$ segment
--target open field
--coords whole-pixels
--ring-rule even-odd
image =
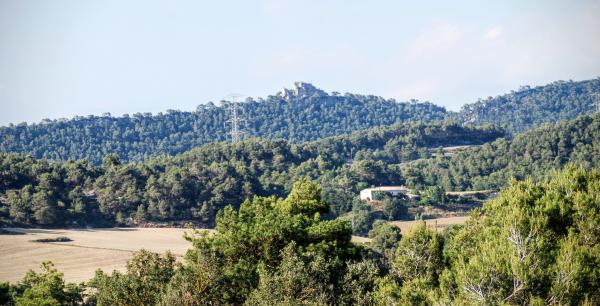
[[[441,218],[431,219],[424,220],[427,226],[431,228],[435,226],[438,231],[440,231],[449,226],[459,224],[464,224],[469,217],[467,216],[454,216],[452,217],[445,217]],[[411,230],[419,221],[393,221],[389,223],[394,225],[400,227],[402,233],[405,234],[410,232]]]
[[[370,238],[358,236],[352,236],[351,242],[358,244],[363,244],[368,243],[372,240]]]
[[[163,253],[168,250],[181,259],[191,244],[183,238],[184,233],[189,230],[178,228],[117,228],[95,229],[26,229],[18,228],[9,230],[23,234],[18,235],[6,234],[0,235],[0,282],[5,281],[15,282],[20,280],[29,269],[37,270],[43,261],[52,261],[60,271],[64,273],[66,281],[72,282],[86,281],[93,277],[95,271],[99,268],[105,271],[119,270],[124,272],[126,263],[130,258],[133,252],[143,248],[154,252]],[[47,243],[33,242],[32,240],[55,238],[68,237],[73,241]],[[354,236],[353,241],[359,243],[365,243],[370,239]]]
[[[183,238],[184,233],[190,230],[178,228],[117,228],[95,229],[26,229],[18,228],[9,230],[22,234],[17,235],[5,234],[0,235],[0,281],[8,281],[15,282],[21,279],[28,270],[32,269],[37,270],[43,261],[52,261],[60,271],[65,274],[65,279],[70,282],[77,282],[89,280],[99,268],[105,271],[119,270],[123,271],[133,252],[143,248],[154,252],[163,253],[169,250],[180,259],[190,247],[190,243]],[[425,220],[430,228],[437,224],[437,229],[442,230],[447,226],[455,224],[463,224],[469,218],[465,216],[458,216]],[[389,223],[400,227],[404,234],[409,233],[418,221],[394,221]],[[63,242],[41,243],[32,240],[56,238],[67,237],[73,241]],[[353,236],[353,242],[360,243],[370,242],[368,238]]]
[[[133,252],[143,248],[156,252],[163,253],[168,250],[175,254],[178,258],[182,257],[191,244],[183,238],[184,232],[189,230],[177,228],[110,228],[103,229],[11,229],[25,234],[17,235],[0,235],[0,281],[9,281],[14,282],[20,280],[29,269],[37,270],[42,262],[49,260],[53,262],[60,271],[64,272],[66,281],[75,282],[88,280],[93,276],[96,269],[100,268],[105,271],[124,270],[126,261],[130,258]],[[72,241],[67,242],[39,243],[31,240],[57,237],[69,237]]]

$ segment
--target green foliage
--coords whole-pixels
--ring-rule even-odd
[[[353,199],[353,207],[349,217],[352,228],[352,233],[359,235],[366,235],[372,227],[373,222],[375,221],[372,215],[372,207],[363,201],[357,198]]]
[[[100,116],[76,117],[70,120],[45,120],[41,123],[28,125],[23,124],[0,127],[0,151],[27,153],[39,158],[63,161],[74,159],[87,159],[99,164],[107,154],[113,153],[126,161],[143,161],[153,156],[178,154],[208,143],[228,139],[229,128],[225,123],[229,116],[229,102],[224,101],[220,107],[212,103],[200,105],[194,112],[172,110],[154,115],[137,113],[120,117]],[[248,100],[240,105],[240,112],[245,120],[244,131],[249,137],[262,137],[272,139],[283,138],[298,143],[399,122],[442,120],[447,114],[445,109],[430,103],[398,102],[379,97],[349,94],[341,95],[330,95],[306,83],[298,84],[300,90],[311,94],[270,95],[266,99]]]
[[[420,189],[426,186],[440,186],[447,190],[475,190],[498,189],[507,185],[510,178],[524,179],[529,176],[537,180],[543,179],[551,170],[563,168],[569,162],[588,168],[600,167],[600,113],[588,116],[582,116],[571,121],[558,123],[554,125],[547,125],[517,136],[513,140],[500,139],[488,144],[462,152],[452,156],[418,161],[402,165],[402,172],[407,185]]]
[[[443,237],[428,229],[422,224],[400,242],[391,274],[379,280],[374,295],[379,304],[414,305],[453,304],[528,305],[592,305],[600,302],[598,277],[600,272],[600,256],[598,240],[600,203],[600,174],[596,171],[589,171],[569,165],[563,172],[552,174],[549,179],[536,183],[531,180],[512,182],[497,198],[485,204],[483,209],[474,211],[466,226],[450,228]]]
[[[51,262],[44,262],[41,266],[41,273],[30,271],[26,274],[22,281],[12,288],[3,288],[3,292],[9,291],[12,295],[8,300],[13,301],[16,306],[24,306],[29,305],[33,306],[42,305],[52,306],[57,305],[78,305],[83,302],[84,294],[84,288],[82,285],[66,284],[64,282],[63,274],[57,271]],[[7,295],[2,298],[7,299]]]
[[[595,107],[593,94],[600,92],[600,79],[579,82],[561,81],[533,88],[525,87],[515,92],[465,105],[459,113],[453,113],[431,103],[399,102],[384,99],[380,97],[349,94],[340,95],[328,94],[305,83],[298,83],[297,93],[290,91],[284,95],[271,95],[264,99],[248,100],[240,106],[246,122],[243,127],[248,137],[281,138],[299,143],[395,123],[412,121],[427,122],[449,119],[461,123],[478,125],[491,124],[504,127],[513,134],[538,127],[543,124],[573,119],[580,115],[593,112]],[[222,106],[216,106],[211,102],[200,106],[193,112],[172,110],[154,115],[147,113],[138,113],[121,117],[101,116],[76,117],[70,120],[45,120],[37,124],[22,124],[0,127],[0,151],[27,153],[39,158],[61,161],[76,159],[87,159],[99,164],[107,154],[114,153],[125,161],[143,161],[152,156],[174,155],[211,142],[227,140],[229,129],[223,122],[227,121],[229,102],[224,102]],[[397,151],[396,157],[411,159],[428,156],[429,152],[410,145]]]
[[[262,265],[259,268],[259,277],[260,281],[256,290],[254,290],[246,302],[247,305],[319,305],[332,304],[335,300],[335,289],[332,285],[333,279],[331,279],[335,269],[341,269],[340,264],[326,259],[321,254],[313,257],[300,255],[292,243],[282,250],[282,257],[281,262],[275,271],[271,272]]]
[[[424,205],[428,205],[445,204],[446,202],[446,194],[444,188],[440,186],[429,186],[424,189],[424,190],[421,196],[420,203],[420,204]]]
[[[316,214],[327,213],[329,209],[328,205],[321,200],[321,187],[312,183],[306,179],[295,182],[291,192],[285,200],[281,203],[282,209],[285,213],[293,215],[302,214],[310,216]]]
[[[450,267],[455,279],[455,298],[470,303],[499,303],[522,304],[543,298],[547,303],[566,304],[579,304],[585,301],[600,301],[598,275],[600,270],[597,239],[598,229],[598,213],[600,209],[600,175],[595,171],[590,172],[569,166],[565,171],[544,182],[536,183],[530,181],[514,182],[496,199],[486,204],[482,215],[476,215],[467,226],[459,231],[451,241],[452,249],[461,251],[452,254]]]
[[[340,220],[322,221],[319,216],[319,212],[328,207],[321,203],[319,187],[305,179],[296,183],[286,199],[256,197],[251,201],[243,203],[238,212],[229,206],[217,215],[216,234],[191,237],[194,246],[186,256],[186,264],[180,273],[174,277],[175,286],[170,286],[165,299],[166,304],[180,296],[187,296],[192,305],[209,304],[241,304],[251,296],[250,301],[255,304],[272,294],[266,301],[277,303],[303,303],[302,294],[303,286],[314,286],[314,295],[306,296],[307,300],[316,303],[333,298],[330,286],[331,282],[338,279],[345,269],[345,261],[359,257],[359,249],[350,242],[351,232],[349,224]],[[319,279],[317,275],[323,275],[324,279]],[[277,286],[277,292],[272,286]]]
[[[369,234],[372,240],[368,249],[350,243],[351,225],[344,220],[325,220],[321,218],[322,205],[318,186],[306,179],[296,183],[287,198],[256,197],[243,203],[238,210],[228,207],[218,213],[215,234],[198,231],[187,237],[193,244],[181,265],[176,264],[173,255],[164,256],[144,251],[137,253],[127,266],[127,272],[107,275],[100,271],[88,284],[87,292],[92,295],[84,302],[94,305],[351,305],[546,305],[597,305],[600,300],[600,175],[598,171],[570,165],[539,182],[514,180],[497,198],[486,203],[483,208],[474,210],[466,225],[448,228],[443,235],[427,228],[422,222],[403,238],[399,229],[381,221],[375,223]],[[46,263],[42,273],[29,272],[18,285],[0,284],[0,297],[6,304],[27,305],[74,305],[83,303],[84,287],[64,283],[62,274]],[[386,258],[391,260],[391,269],[387,268]]]
[[[369,259],[366,259],[361,261],[348,264],[344,275],[341,281],[340,289],[336,292],[337,300],[340,305],[377,305],[375,295],[375,289],[382,274],[380,267],[373,261]]]
[[[224,269],[224,261],[214,253],[210,252],[198,252],[194,255],[190,255],[190,251],[185,265],[179,268],[176,273],[168,284],[166,284],[165,291],[158,304],[166,306],[177,305],[199,306],[211,303],[215,305],[223,305],[233,298],[230,294],[235,292],[235,287],[230,288],[232,275],[226,275]]]
[[[112,275],[108,275],[100,270],[97,271],[95,277],[90,281],[89,285],[95,292],[89,299],[98,305],[153,305],[157,303],[163,291],[165,286],[171,279],[175,273],[176,264],[174,256],[167,252],[164,256],[144,250],[135,253],[131,260],[126,264],[127,272],[123,274],[117,271],[113,271]]]
[[[12,303],[13,301],[11,290],[11,286],[9,282],[3,282],[1,283],[0,284],[0,305],[8,305]]]
[[[394,274],[403,282],[407,282],[419,279],[431,285],[437,285],[439,281],[439,276],[443,268],[443,238],[436,232],[428,228],[422,220],[413,229],[411,233],[400,241],[392,267]]]
[[[371,248],[382,255],[386,261],[393,258],[402,236],[400,228],[381,221],[377,221],[373,224],[373,228],[369,231],[368,236],[371,240],[370,245]]]
[[[407,196],[401,194],[397,196],[388,196],[384,198],[383,203],[383,212],[385,217],[389,220],[399,220],[408,216],[408,202],[409,200]]]
[[[486,98],[475,103],[464,105],[456,116],[459,121],[474,124],[491,124],[504,127],[511,133],[515,134],[539,127],[545,123],[551,123],[563,120],[571,120],[583,114],[596,112],[594,94],[600,93],[600,78],[590,80],[577,82],[569,81],[559,81],[543,86],[532,87],[526,86],[505,95]]]
[[[339,261],[331,260],[321,255],[310,254],[300,255],[294,244],[289,244],[282,252],[282,261],[278,268],[271,273],[263,265],[259,269],[259,275],[260,281],[257,289],[253,291],[245,304],[250,305],[329,305],[333,304],[346,305],[374,305],[373,291],[380,273],[379,268],[372,261],[364,261],[344,264]]]
[[[292,189],[290,182],[305,179],[322,182],[323,189],[313,189],[332,205],[330,211],[335,217],[351,210],[353,197],[363,187],[373,185],[402,184],[403,180],[396,163],[407,161],[405,151],[432,146],[486,142],[503,135],[501,131],[489,127],[479,128],[464,128],[456,124],[444,123],[425,124],[419,123],[408,123],[373,129],[297,145],[283,140],[252,139],[237,143],[216,143],[207,145],[173,157],[153,158],[144,163],[122,163],[114,153],[106,156],[102,167],[97,167],[86,161],[71,161],[61,164],[10,153],[0,153],[0,222],[22,225],[65,226],[81,226],[90,224],[98,226],[115,225],[133,225],[149,222],[184,222],[193,220],[205,226],[214,226],[215,214],[229,204],[238,207],[247,197],[272,195],[283,196]],[[323,203],[319,199],[314,203],[296,203],[295,207],[325,214]],[[399,215],[393,208],[389,213]]]

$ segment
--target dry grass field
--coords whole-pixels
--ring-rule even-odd
[[[431,228],[436,227],[437,230],[440,231],[449,226],[459,224],[464,224],[468,220],[469,216],[455,216],[451,217],[446,217],[431,219],[424,220],[427,226]],[[393,221],[389,223],[399,227],[400,227],[402,233],[405,234],[410,232],[411,230],[419,221]]]
[[[119,228],[97,229],[25,229],[8,229],[22,234],[18,235],[0,235],[0,282],[5,281],[15,282],[20,280],[29,269],[37,270],[43,261],[52,261],[59,270],[65,274],[66,282],[79,282],[89,280],[98,268],[107,271],[117,270],[124,271],[126,262],[130,259],[133,252],[143,248],[154,252],[163,253],[169,250],[180,259],[191,246],[183,237],[184,233],[189,230],[177,228]],[[33,242],[32,240],[58,237],[68,237],[73,241],[47,243]],[[369,238],[353,237],[353,241],[359,243],[369,242]]]
[[[42,262],[49,260],[53,262],[60,271],[64,272],[66,280],[70,282],[86,281],[94,275],[94,271],[100,268],[105,271],[124,270],[126,262],[131,256],[133,252],[143,248],[149,250],[160,253],[169,250],[180,259],[191,245],[182,237],[186,229],[174,228],[111,228],[104,229],[10,229],[24,234],[18,235],[0,235],[0,281],[9,281],[14,282],[20,280],[26,272],[31,269],[37,270]],[[57,237],[69,237],[72,241],[67,242],[41,243],[32,240]]]
[[[358,244],[363,244],[368,243],[372,240],[370,238],[358,236],[352,236],[351,242]]]
[[[189,230],[178,228],[119,228],[97,229],[24,229],[18,228],[8,230],[20,233],[19,235],[0,234],[0,281],[8,281],[15,282],[21,279],[29,269],[37,270],[42,262],[50,260],[65,274],[65,279],[69,282],[79,282],[89,280],[99,268],[105,271],[119,270],[123,271],[133,252],[143,248],[154,252],[163,253],[168,250],[181,259],[191,244],[183,238],[184,233]],[[468,216],[441,218],[426,220],[427,225],[431,227],[437,225],[437,230],[442,230],[447,226],[455,224],[464,224]],[[400,227],[404,234],[409,233],[418,221],[395,221],[390,223]],[[72,241],[67,242],[40,243],[32,240],[58,237],[69,237]],[[353,242],[360,243],[366,243],[371,240],[363,237],[353,236]]]

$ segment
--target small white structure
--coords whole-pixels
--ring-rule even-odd
[[[373,198],[373,192],[385,192],[390,194],[396,196],[401,193],[405,194],[410,198],[417,196],[410,193],[410,190],[405,186],[379,186],[381,187],[376,187],[364,189],[360,191],[360,199],[362,200],[371,201]]]

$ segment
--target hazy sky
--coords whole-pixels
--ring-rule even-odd
[[[139,112],[157,112],[169,109],[192,110],[199,104],[219,100],[233,92],[256,97],[275,93],[283,87],[291,87],[294,81],[307,81],[324,90],[379,95],[388,98],[429,100],[454,110],[479,98],[505,93],[522,85],[539,85],[562,79],[582,80],[600,76],[600,1],[496,1],[495,5],[487,1],[267,1],[126,1],[61,1],[0,0],[0,124],[39,121],[43,118],[56,118],[110,112],[114,115]]]

